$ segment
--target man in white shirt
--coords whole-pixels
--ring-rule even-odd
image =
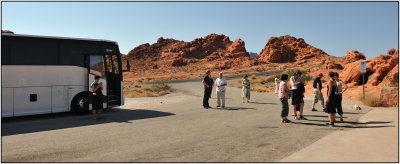
[[[222,107],[223,109],[225,106],[225,89],[226,91],[225,87],[227,84],[227,82],[225,78],[224,79],[223,74],[221,71],[219,74],[219,78],[217,78],[215,83],[216,85],[217,101],[217,107],[221,107],[220,105],[221,105],[220,99],[222,99]]]

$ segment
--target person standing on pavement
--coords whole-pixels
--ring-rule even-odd
[[[226,92],[225,86],[227,85],[227,81],[226,80],[224,76],[223,78],[223,73],[221,72],[220,71],[219,76],[216,80],[215,84],[216,84],[217,101],[217,107],[221,107],[224,108],[225,106],[225,90]],[[222,100],[222,105],[221,102],[221,98]]]
[[[321,79],[323,76],[323,74],[321,73],[319,73],[317,79],[316,77],[313,83],[314,93],[314,100],[312,106],[312,111],[318,111],[315,108],[315,104],[318,103],[319,99],[321,102],[321,106],[322,104],[323,111],[325,111],[324,99],[321,89],[322,91],[322,83]]]
[[[242,101],[244,104],[246,98],[246,102],[249,103],[250,95],[250,81],[248,79],[248,75],[245,75],[242,81]]]
[[[275,85],[276,89],[275,90],[275,94],[278,94],[279,86],[280,85],[279,82],[278,78],[275,78]]]
[[[303,92],[299,85],[302,83],[304,86],[304,82],[300,79],[302,73],[298,70],[296,70],[292,77],[290,79],[291,88],[292,92],[292,103],[294,111],[294,119],[299,120],[308,120],[301,114],[303,114],[303,110],[304,104],[303,96],[302,92]],[[299,106],[300,106],[300,114],[301,115],[297,116],[296,107]]]
[[[335,104],[335,100],[336,98],[335,93],[337,89],[337,84],[334,78],[335,74],[334,72],[330,72],[329,74],[330,80],[327,87],[327,99],[326,101],[327,105],[326,105],[329,121],[330,122],[325,125],[329,126],[334,127],[335,117],[336,111]]]
[[[336,72],[335,71],[335,75],[334,77],[336,81],[337,85],[337,89],[335,95],[336,95],[335,99],[336,103],[335,101],[335,106],[337,110],[337,112],[340,116],[340,121],[343,122],[343,118],[342,101],[342,95],[347,89],[348,88],[346,84],[342,82],[339,78],[339,74]],[[344,90],[343,88],[344,85]]]
[[[93,119],[98,119],[103,117],[101,117],[103,106],[103,96],[102,89],[103,91],[103,86],[102,82],[99,82],[100,78],[100,76],[95,76],[95,81],[91,84],[92,94],[92,103],[93,107],[92,111]],[[97,116],[96,114],[97,112]]]
[[[281,82],[280,82],[278,94],[282,105],[281,120],[282,123],[290,123],[290,120],[287,119],[288,114],[289,110],[289,106],[288,101],[290,91],[291,92],[288,87],[287,84],[288,75],[286,74],[282,74],[281,77]]]
[[[212,107],[210,106],[209,105],[209,99],[212,91],[213,85],[213,79],[211,77],[211,73],[208,69],[206,72],[206,75],[202,81],[202,82],[204,86],[204,91],[203,104],[203,108],[207,109]]]

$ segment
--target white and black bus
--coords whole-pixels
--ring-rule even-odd
[[[51,113],[72,111],[74,113],[86,113],[90,110],[91,104],[89,104],[90,84],[94,79],[94,75],[99,75],[103,84],[103,94],[105,95],[104,108],[123,105],[124,101],[122,90],[122,73],[121,58],[118,46],[116,42],[104,40],[84,39],[40,36],[22,35],[2,33],[1,42],[2,85],[1,96],[1,105],[2,117],[9,117]]]

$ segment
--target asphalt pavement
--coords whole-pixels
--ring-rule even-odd
[[[326,127],[327,114],[321,111],[321,107],[317,106],[318,112],[311,112],[312,97],[306,97],[304,115],[309,120],[295,120],[291,116],[292,123],[284,124],[280,122],[281,104],[276,94],[252,92],[250,103],[241,103],[241,88],[227,87],[226,96],[226,108],[216,108],[216,95],[214,89],[210,101],[211,109],[202,109],[203,87],[200,81],[188,81],[179,83],[171,83],[172,87],[179,89],[177,95],[166,99],[176,99],[160,105],[159,99],[154,102],[154,106],[135,107],[131,105],[127,105],[104,112],[104,119],[92,120],[90,115],[74,115],[66,113],[61,114],[2,120],[2,162],[278,162],[324,138],[335,132],[345,132],[364,128],[365,124],[358,122],[358,119],[373,108],[364,107],[361,111],[357,111],[352,108],[356,102],[350,101],[343,101],[345,123],[337,123],[335,127]],[[227,82],[231,84],[237,81],[231,80]],[[290,107],[290,112],[294,108]]]

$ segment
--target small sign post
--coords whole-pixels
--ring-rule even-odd
[[[364,78],[364,73],[366,73],[366,62],[365,61],[361,61],[360,64],[360,71],[362,74],[363,82],[362,80],[363,86],[363,101],[365,101],[365,93]]]

